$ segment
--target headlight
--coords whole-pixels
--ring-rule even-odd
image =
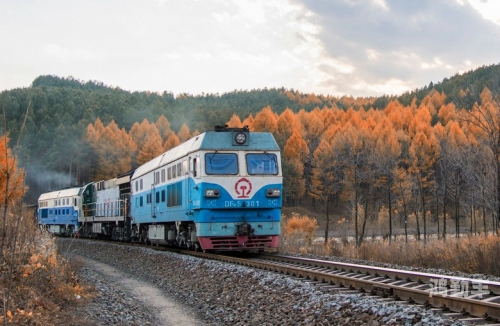
[[[246,139],[246,135],[243,133],[237,133],[235,136],[235,140],[237,144],[241,144],[240,145],[245,143]]]
[[[219,197],[220,193],[221,192],[217,189],[206,189],[205,192],[205,197]]]
[[[281,193],[280,189],[267,189],[267,197],[279,197]]]

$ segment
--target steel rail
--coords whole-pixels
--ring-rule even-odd
[[[198,252],[159,246],[149,246],[151,249],[174,252],[182,254],[260,269],[309,280],[321,285],[334,286],[334,290],[343,291],[368,293],[397,301],[404,300],[409,303],[420,304],[429,309],[438,309],[462,320],[477,322],[484,321],[497,323],[500,319],[500,283],[484,280],[476,280],[446,275],[419,272],[355,264],[287,256],[262,254],[246,255],[240,258],[233,253],[221,254]],[[472,282],[478,282],[487,287],[487,291],[471,296],[460,296],[447,284],[438,291],[431,285],[431,280],[439,280],[465,282],[470,286]],[[125,243],[118,243],[122,245],[132,245]]]

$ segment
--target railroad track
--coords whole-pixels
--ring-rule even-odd
[[[492,324],[499,323],[500,317],[500,282],[462,278],[451,276],[346,263],[268,254],[241,254],[229,253],[224,255],[211,253],[196,252],[174,248],[151,246],[152,249],[168,251],[260,269],[287,275],[307,281],[322,287],[326,290],[347,293],[365,293],[378,296],[385,300],[404,301],[410,304],[420,305],[427,309],[439,311],[450,317],[477,324]],[[125,245],[132,245],[125,243],[118,243]]]
[[[421,305],[428,309],[440,311],[447,316],[473,323],[482,324],[486,323],[491,324],[498,323],[500,319],[500,282],[462,278],[444,275],[417,272],[345,263],[276,255],[254,255],[245,258],[228,255],[218,255],[202,253],[184,252],[193,255],[265,270],[292,276],[311,282],[318,286],[326,287],[331,291],[335,291],[351,293],[361,292],[397,301],[405,301],[411,304]]]

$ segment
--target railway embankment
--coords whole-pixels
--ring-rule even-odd
[[[397,302],[351,291],[334,292],[328,287],[318,286],[313,282],[305,282],[285,275],[167,252],[159,252],[146,247],[130,247],[116,244],[63,238],[56,240],[61,254],[83,257],[86,262],[80,273],[81,280],[95,284],[97,296],[88,303],[91,307],[89,318],[102,323],[110,322],[135,325],[148,323],[161,325],[160,310],[147,302],[147,294],[141,294],[134,289],[134,284],[120,279],[130,279],[155,288],[162,297],[176,303],[181,315],[192,319],[194,325],[413,325],[467,325],[462,321],[451,319],[437,311],[404,302]],[[98,272],[103,264],[117,271],[110,274]],[[110,319],[121,312],[125,315],[116,320]],[[85,311],[83,306],[79,312]],[[172,321],[176,318],[172,313]]]

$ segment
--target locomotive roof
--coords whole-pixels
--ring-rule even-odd
[[[41,194],[38,200],[44,200],[62,198],[78,195],[81,189],[81,187],[75,187],[73,188],[63,189],[46,193]]]
[[[265,132],[249,132],[249,142],[247,146],[241,146],[233,145],[233,138],[229,131],[224,132],[208,131],[188,140],[176,147],[167,151],[148,162],[138,167],[134,173],[132,179],[135,179],[157,168],[182,157],[189,153],[200,150],[238,150],[255,151],[257,150],[278,151],[279,147],[271,133]]]

